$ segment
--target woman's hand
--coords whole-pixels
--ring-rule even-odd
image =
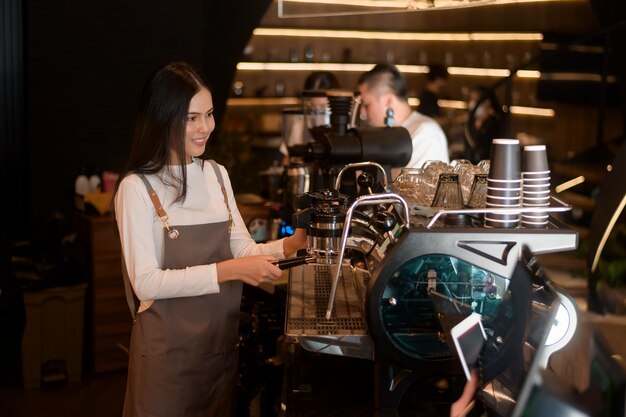
[[[276,257],[260,255],[222,261],[216,264],[218,283],[234,280],[240,280],[252,286],[257,286],[261,283],[266,283],[271,282],[282,276],[282,271],[275,265],[270,262],[276,261]]]
[[[457,417],[466,416],[471,409],[473,405],[473,398],[479,387],[479,381],[478,374],[476,370],[471,370],[471,378],[466,383],[462,394],[460,398],[452,404],[450,413],[450,417]]]
[[[307,248],[307,238],[306,234],[305,229],[299,228],[295,230],[294,234],[288,237],[283,240],[283,249],[285,257],[289,257],[295,254],[299,249],[303,249]]]

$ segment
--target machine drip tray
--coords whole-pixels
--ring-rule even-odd
[[[286,318],[286,335],[306,349],[314,352],[371,359],[373,358],[373,344],[368,332],[364,307],[365,293],[364,279],[367,273],[347,265],[343,265],[331,320],[326,320],[325,316],[332,284],[332,273],[334,266],[326,264],[309,264],[290,269],[289,289]]]

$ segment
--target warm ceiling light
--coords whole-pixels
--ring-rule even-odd
[[[228,106],[253,106],[257,105],[272,106],[293,106],[301,104],[301,99],[294,97],[283,97],[281,98],[230,98],[226,101]]]
[[[548,108],[541,108],[521,106],[510,106],[510,112],[513,114],[525,115],[547,117],[555,117],[555,110]]]
[[[510,4],[527,3],[548,2],[562,2],[560,3],[569,2],[586,2],[589,0],[495,0],[495,4],[499,5]]]
[[[256,62],[241,62],[237,64],[237,70],[245,70],[282,71],[341,71],[364,72],[368,71],[373,68],[373,64],[351,64],[329,63],[288,63]],[[427,67],[425,72],[428,71]]]
[[[439,98],[438,103],[440,107],[456,109],[467,109],[468,107],[467,103],[463,101],[459,100],[450,100],[440,99]]]
[[[541,72],[536,70],[520,70],[516,72],[516,76],[522,78],[540,78],[541,76]]]
[[[375,66],[371,64],[331,63],[301,63],[279,62],[240,62],[237,66],[237,70],[248,71],[256,70],[261,71],[328,71],[357,72],[365,72],[370,70]],[[448,73],[452,75],[477,76],[490,77],[506,77],[510,75],[510,71],[506,69],[480,68],[463,67],[448,67]],[[424,65],[404,65],[400,64],[396,66],[401,73],[416,74],[423,74],[428,73],[429,67]],[[539,78],[541,74],[539,71],[529,71],[525,70],[517,72],[520,77],[531,78]]]
[[[481,68],[459,67],[447,67],[449,75],[458,75],[477,76],[500,77],[507,77],[510,75],[510,71],[507,69],[497,69]]]
[[[406,9],[409,7],[409,1],[405,0],[385,0],[387,1],[379,0],[337,0],[339,1],[331,0],[282,0],[283,3],[297,3],[320,4],[341,5],[357,7],[383,8]]]
[[[414,32],[381,32],[373,31],[339,30],[299,29],[285,28],[256,28],[253,33],[256,36],[304,37],[319,38],[330,38],[349,39],[372,40],[415,41],[516,41],[542,41],[544,36],[540,33],[514,33],[498,32],[488,33],[484,32],[450,33],[444,33],[426,32],[422,33]]]
[[[546,2],[555,2],[572,1],[570,0],[281,0],[282,3],[296,3],[313,4],[340,5],[358,7],[385,9],[383,8],[398,9],[405,9],[410,10],[414,9],[421,10],[429,10],[459,8],[466,7],[488,5],[523,3]]]
[[[241,62],[237,64],[237,69],[247,71],[253,70],[276,71],[332,71],[355,72],[365,72],[370,70],[375,66],[372,64],[360,64],[338,63],[291,63],[251,62]],[[428,66],[414,65],[397,65],[397,68],[404,73],[428,73]]]

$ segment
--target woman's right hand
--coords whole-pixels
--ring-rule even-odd
[[[233,280],[240,280],[252,286],[257,286],[261,283],[271,282],[282,276],[282,271],[275,265],[270,262],[277,260],[273,256],[259,255],[257,256],[251,256],[223,261],[216,263],[218,283]]]

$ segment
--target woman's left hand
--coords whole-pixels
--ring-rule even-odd
[[[283,249],[285,257],[289,257],[293,255],[300,249],[305,249],[307,246],[307,238],[306,234],[305,229],[299,228],[295,230],[294,234],[284,239],[283,244]]]

